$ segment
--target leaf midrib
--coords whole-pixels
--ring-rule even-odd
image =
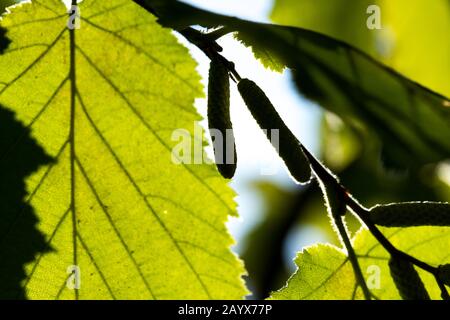
[[[77,165],[76,148],[76,114],[78,110],[77,100],[81,99],[76,82],[76,52],[82,49],[77,47],[76,38],[76,30],[69,30],[70,58],[70,70],[68,76],[63,79],[46,103],[27,126],[28,130],[35,124],[64,86],[66,82],[70,81],[70,131],[68,140],[64,143],[62,148],[58,151],[57,160],[65,148],[69,145],[70,149],[71,193],[70,206],[66,214],[71,213],[72,219],[73,265],[77,265],[78,261],[78,253],[77,242],[81,236],[77,228],[77,222],[76,191],[75,178]],[[147,196],[136,186],[142,197],[142,199],[157,218],[163,228],[172,240],[175,246],[195,276],[209,298],[211,297],[205,284],[177,241],[161,220],[148,201]],[[44,50],[17,76],[3,87],[0,91],[0,95],[30,71],[36,65],[47,56],[63,36],[67,30],[65,27]],[[218,194],[194,172],[188,166],[184,165],[185,169],[191,174],[205,187],[232,213],[232,210],[219,194]],[[40,188],[53,167],[55,163],[52,163],[46,171],[40,181],[26,202],[29,202]],[[137,110],[134,110],[138,117],[155,136],[164,147],[170,149],[159,136],[142,117]],[[103,31],[114,34],[120,40],[133,47],[138,48],[140,52],[145,52],[147,57],[151,58],[143,49],[139,47],[109,30],[102,28]],[[178,79],[182,81],[194,89],[191,85],[171,71],[170,73]],[[64,283],[57,295],[58,298],[64,290]],[[90,64],[103,76],[101,71],[94,64]],[[59,223],[54,230],[52,239],[58,230]],[[79,298],[78,290],[75,290],[75,299]],[[165,65],[157,63],[167,71],[169,71]],[[26,284],[30,281],[32,274],[26,279]],[[113,83],[113,88],[120,94],[118,89]],[[124,96],[125,101],[129,103],[128,98]],[[54,19],[62,18],[64,16],[58,16]],[[105,283],[106,287],[111,291],[109,286]],[[82,244],[82,248],[88,248]],[[100,274],[103,280],[107,280]],[[130,105],[133,110],[135,106]]]
[[[70,132],[69,136],[70,146],[70,163],[71,203],[72,231],[73,253],[73,265],[78,267],[78,259],[77,236],[78,233],[77,228],[77,224],[76,193],[75,164],[76,153],[75,150],[76,145],[75,136],[76,105],[76,94],[77,90],[76,83],[76,71],[75,28],[69,28],[70,42],[70,66],[69,77],[71,86],[70,91]],[[79,289],[74,287],[75,300],[79,300]],[[72,0],[72,7],[77,5],[77,0]],[[73,13],[69,12],[69,17]]]

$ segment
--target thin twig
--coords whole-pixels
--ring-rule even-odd
[[[343,219],[345,218],[342,216],[333,216],[334,220],[337,228],[342,239],[342,241],[347,251],[348,257],[350,261],[353,268],[358,285],[362,288],[363,293],[366,300],[371,300],[371,293],[367,286],[367,284],[365,280],[360,266],[353,248],[349,237],[347,227],[346,229]]]
[[[182,35],[191,43],[198,47],[208,58],[213,59],[219,59],[223,61],[228,68],[230,76],[233,81],[238,82],[241,80],[241,77],[235,68],[235,64],[227,59],[218,52],[222,52],[222,47],[213,39],[209,37],[209,34],[205,34],[192,28],[188,28],[178,31]]]
[[[441,298],[444,300],[450,300],[450,296],[446,288],[444,283],[441,280],[437,274],[436,273],[435,278],[437,283],[441,291]]]

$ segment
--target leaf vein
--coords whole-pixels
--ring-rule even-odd
[[[0,96],[4,92],[12,85],[26,74],[46,56],[56,44],[58,41],[66,31],[66,29],[63,29],[61,33],[53,40],[51,44],[49,44],[48,48],[43,51],[32,63],[28,66],[15,78],[6,84],[0,91]]]
[[[175,240],[173,236],[170,231],[151,205],[146,198],[145,195],[139,187],[131,175],[122,163],[121,161],[100,131],[96,126],[89,114],[84,104],[80,95],[78,95],[82,109],[87,117],[89,122],[99,137],[105,145],[121,169],[135,189],[139,194],[143,200],[146,206],[156,219],[159,224],[166,233],[171,240],[174,246],[180,254],[188,266],[194,274],[198,280],[208,297],[210,297],[209,291],[199,276],[192,264],[178,244]]]
[[[135,267],[145,286],[152,297],[156,300],[156,297],[153,292],[139,265],[133,256],[128,246],[125,241],[114,222],[110,214],[94,187],[83,166],[78,158],[76,156],[75,160],[80,171],[88,186],[102,210],[106,217],[114,232],[118,238],[125,251]]]
[[[80,243],[88,256],[93,264],[99,275],[106,287],[113,300],[117,300],[114,294],[103,273],[99,267],[90,251],[82,237],[81,238],[80,232],[77,232],[77,237],[80,242]]]
[[[108,79],[105,75],[93,62],[84,52],[80,47],[77,47],[82,54],[95,71],[97,71],[104,81],[110,85],[113,90],[117,93],[130,109],[143,124],[157,139],[161,144],[164,147],[170,152],[172,152],[170,148],[154,130],[147,122],[144,118],[136,109],[131,103],[128,99],[118,88],[112,81]],[[189,168],[186,164],[182,163],[186,170],[196,178],[200,184],[201,184],[211,192],[226,208],[232,212],[232,210],[225,201],[221,198],[217,192],[216,192],[207,184],[199,177],[197,176],[193,170]]]
[[[133,48],[145,56],[154,63],[159,66],[175,78],[183,83],[188,87],[194,92],[200,94],[197,88],[196,88],[187,80],[183,78],[174,71],[165,65],[155,57],[139,46],[118,34],[95,23],[87,19],[82,17],[81,19],[97,29],[114,36],[115,37],[125,44]]]

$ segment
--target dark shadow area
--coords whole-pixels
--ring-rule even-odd
[[[26,264],[35,260],[36,256],[49,250],[43,234],[36,227],[38,220],[33,209],[27,202],[29,195],[26,190],[25,179],[38,169],[42,165],[52,162],[52,160],[30,135],[30,130],[22,125],[15,117],[14,113],[0,105],[0,237],[0,299],[25,299],[26,295],[22,286],[26,276],[24,268]]]
[[[29,196],[27,192],[25,180],[42,165],[49,164],[52,160],[31,136],[29,129],[16,119],[13,112],[0,105],[0,299],[26,299],[26,294],[22,284],[26,277],[25,266],[36,259],[37,255],[41,254],[49,250],[44,236],[37,228],[38,219],[33,209],[28,202]],[[2,54],[10,42],[4,29],[0,27],[0,54]]]
[[[19,1],[11,0],[0,0],[0,13],[1,13],[5,12],[6,8],[7,7],[15,4]]]

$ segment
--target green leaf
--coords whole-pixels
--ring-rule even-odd
[[[27,193],[12,215],[12,221],[1,220],[0,264],[3,278],[16,271],[3,268],[5,260],[32,261],[24,265],[26,275],[20,283],[28,298],[49,299],[205,299],[209,298],[240,299],[247,293],[242,281],[243,266],[229,248],[234,243],[224,224],[230,215],[236,215],[234,194],[212,165],[177,165],[172,162],[172,148],[180,141],[172,141],[171,134],[176,128],[183,128],[193,134],[193,124],[200,119],[193,106],[194,99],[203,95],[195,65],[186,48],[180,45],[170,31],[159,26],[151,15],[129,0],[96,1],[86,0],[80,4],[81,28],[72,31],[67,28],[68,18],[67,9],[60,0],[33,1],[14,8],[0,23],[8,29],[12,45],[0,59],[0,103],[14,112],[33,137],[54,160],[25,179]],[[33,244],[20,227],[38,221],[36,227],[53,251],[36,250],[31,256],[22,257],[20,247]],[[81,287],[78,291],[67,288],[66,279],[74,277],[66,270],[72,265],[80,266]],[[0,280],[0,291],[3,297],[15,297],[21,293],[5,291]],[[34,211],[24,216],[20,215],[20,205],[30,205]],[[8,146],[20,147],[21,141],[11,139]]]
[[[363,299],[362,290],[357,287],[353,271],[345,253],[335,246],[321,244],[307,248],[298,254],[295,260],[298,268],[294,275],[289,279],[285,287],[273,293],[270,299]],[[386,251],[366,229],[361,229],[352,241],[362,270],[369,288],[375,298],[384,300],[401,299],[391,276],[388,264],[390,256]],[[437,265],[449,263],[448,249],[450,245],[450,235],[448,228],[428,227],[418,227],[407,229],[387,229],[382,231],[394,245],[401,250],[432,265]],[[419,274],[422,279],[429,294],[432,299],[441,299],[441,293],[433,276],[419,269]]]
[[[286,68],[283,62],[279,60],[276,54],[274,54],[270,48],[265,48],[257,46],[252,46],[252,42],[248,35],[244,33],[236,33],[235,38],[239,40],[242,44],[246,46],[251,47],[255,57],[260,60],[263,65],[267,68],[274,71],[281,72]]]
[[[154,8],[157,12],[168,13],[169,9],[174,10],[159,20],[167,26],[179,26],[183,24],[210,26],[223,25],[244,35],[252,46],[272,52],[288,67],[293,70],[296,83],[301,92],[307,97],[318,102],[324,107],[357,126],[363,123],[372,131],[376,133],[383,144],[383,157],[387,165],[394,167],[416,166],[425,163],[436,162],[448,158],[450,154],[450,120],[450,102],[448,98],[430,90],[409,79],[357,49],[344,42],[313,31],[292,27],[255,23],[212,13],[194,8],[176,1],[144,0],[134,0],[147,8]]]
[[[376,224],[388,227],[396,227],[429,226],[450,226],[450,203],[426,202],[410,202],[408,203],[397,203],[386,205],[378,205],[370,209],[370,219]]]
[[[281,300],[340,300],[351,298],[355,288],[354,284],[355,282],[353,270],[344,253],[336,247],[329,245],[317,245],[305,249],[296,257],[295,262],[299,268],[293,276],[288,281],[287,285],[279,291],[273,293],[270,299]]]

